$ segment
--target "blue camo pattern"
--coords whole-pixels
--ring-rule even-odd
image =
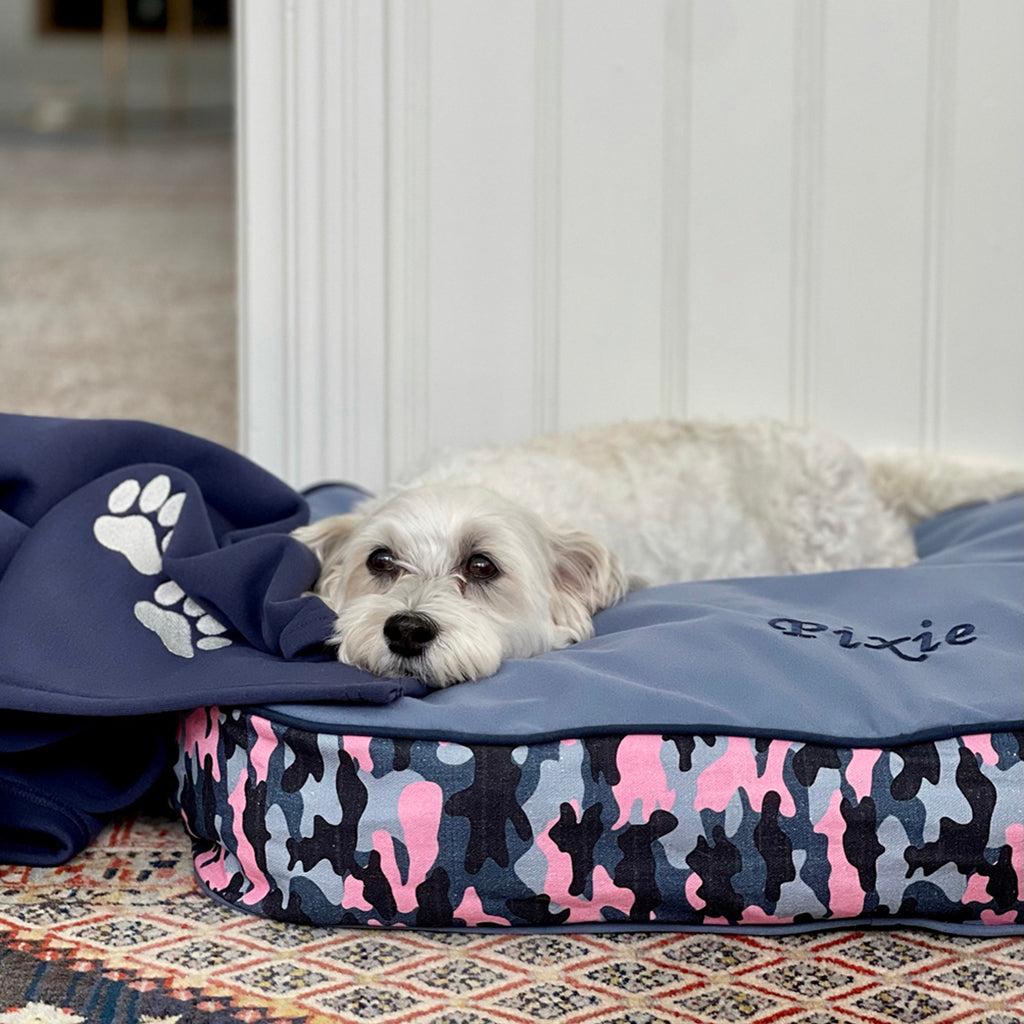
[[[913,921],[989,932],[1015,930],[1024,922],[1022,867],[1024,859],[1024,732],[957,737],[888,748],[841,748],[779,739],[643,735],[583,737],[514,746],[326,734],[282,724],[248,711],[206,708],[182,718],[177,772],[179,805],[194,842],[197,876],[210,892],[247,910],[285,921],[318,925],[543,927],[603,924],[688,928],[846,925],[871,920]]]

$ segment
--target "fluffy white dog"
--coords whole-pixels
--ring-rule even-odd
[[[416,675],[434,688],[495,673],[502,660],[562,648],[593,635],[592,616],[638,587],[685,580],[907,565],[916,558],[910,526],[917,519],[960,504],[994,499],[1024,489],[1024,473],[898,455],[867,460],[822,431],[762,419],[747,423],[659,421],[621,424],[535,439],[515,448],[478,450],[449,457],[409,483],[361,505],[352,513],[323,520],[294,532],[322,560],[316,591],[338,614],[333,642],[341,660],[385,676]]]

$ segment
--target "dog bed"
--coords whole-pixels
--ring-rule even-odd
[[[919,925],[956,933],[992,935],[1019,932],[1024,921],[1024,712],[1021,586],[1024,498],[945,513],[916,530],[920,561],[908,568],[677,584],[638,592],[596,618],[596,637],[573,648],[505,664],[494,677],[379,706],[330,703],[201,708],[182,718],[177,774],[179,807],[194,839],[196,875],[210,894],[241,909],[286,921],[323,925],[510,928],[795,930],[838,926]],[[343,511],[354,492],[325,488],[308,498],[316,512]]]

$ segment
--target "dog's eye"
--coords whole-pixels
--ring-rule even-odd
[[[468,577],[478,580],[490,580],[499,575],[499,569],[488,557],[482,554],[472,554],[465,564],[465,572]]]
[[[398,572],[398,567],[393,553],[388,548],[380,548],[373,551],[369,556],[367,560],[366,565],[370,572],[379,575],[390,575]]]

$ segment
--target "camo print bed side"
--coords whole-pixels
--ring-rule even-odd
[[[178,775],[181,812],[195,840],[196,875],[211,892],[243,909],[286,921],[326,925],[538,927],[600,923],[686,927],[840,923],[881,918],[1004,927],[1024,922],[1023,733],[1012,732],[967,736],[884,749],[840,748],[784,740],[646,735],[574,739],[515,746],[328,735],[289,727],[249,713],[200,708],[182,720]]]

